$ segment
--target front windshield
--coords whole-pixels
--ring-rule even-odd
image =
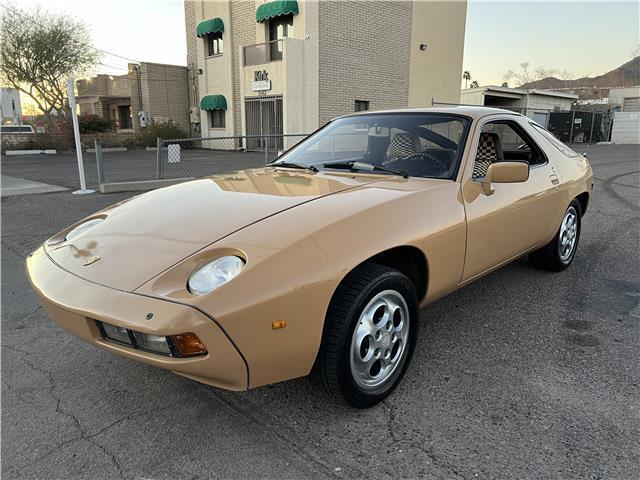
[[[279,158],[275,164],[284,163],[312,166],[321,169],[343,168],[347,166],[356,171],[362,169],[366,163],[376,169],[371,172],[386,174],[391,170],[407,173],[409,176],[447,179],[455,177],[467,134],[470,121],[467,117],[456,115],[437,113],[389,113],[387,114],[370,114],[339,118],[322,128]]]

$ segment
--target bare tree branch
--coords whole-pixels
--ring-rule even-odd
[[[66,92],[65,83],[68,78],[83,75],[90,72],[101,58],[99,52],[91,46],[89,31],[85,24],[69,16],[44,12],[39,7],[29,10],[21,9],[14,5],[4,11],[0,20],[0,82],[18,89],[33,99],[39,109],[46,114],[64,109]]]
[[[561,80],[568,80],[573,79],[576,77],[575,73],[565,70],[561,71],[556,69],[550,69],[540,66],[531,71],[529,62],[524,62],[520,64],[520,70],[516,71],[512,70],[508,70],[503,76],[503,83],[513,83],[518,86],[546,78],[551,77],[557,78]]]

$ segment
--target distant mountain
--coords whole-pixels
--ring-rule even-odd
[[[608,88],[635,86],[640,84],[640,55],[617,68],[599,76],[593,77],[585,77],[573,80],[563,80],[553,77],[549,77],[524,84],[519,88],[532,88],[556,90],[576,90],[580,97],[589,98],[593,98],[597,91],[601,94],[606,92],[605,96],[608,95]]]

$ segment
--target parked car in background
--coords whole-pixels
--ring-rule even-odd
[[[114,353],[172,371],[201,382],[232,390],[242,390],[306,375],[315,374],[332,397],[356,407],[370,407],[390,395],[408,368],[418,335],[419,309],[525,254],[533,266],[557,272],[568,267],[576,255],[581,225],[592,191],[592,171],[586,158],[572,151],[524,115],[479,106],[358,113],[335,119],[266,167],[209,177],[146,193],[89,216],[50,238],[26,259],[28,275],[46,310],[62,327],[86,341]]]
[[[34,134],[34,128],[30,125],[0,125],[0,134]]]

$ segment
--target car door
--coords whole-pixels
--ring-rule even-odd
[[[552,227],[557,210],[559,175],[555,168],[550,164],[544,151],[527,133],[528,123],[515,115],[497,115],[481,120],[472,139],[477,148],[469,150],[471,156],[466,163],[462,181],[462,188],[467,220],[467,238],[465,264],[462,278],[463,282],[473,278],[522,254],[541,244]],[[519,183],[492,183],[494,192],[490,195],[485,194],[481,185],[487,166],[487,141],[493,139],[498,144],[490,154],[494,161],[527,160],[531,163],[528,181]]]

